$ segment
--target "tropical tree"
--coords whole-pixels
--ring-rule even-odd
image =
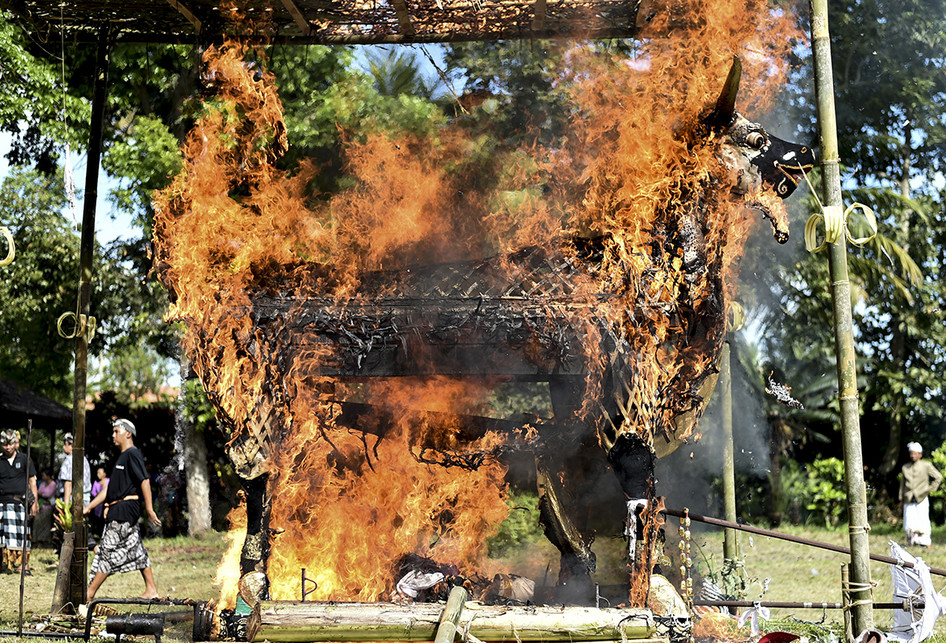
[[[909,439],[931,437],[936,445],[942,441],[944,344],[946,331],[942,323],[941,303],[945,295],[941,272],[945,226],[936,214],[944,208],[942,184],[946,147],[946,3],[941,0],[846,0],[830,4],[835,89],[846,204],[861,202],[873,208],[880,231],[876,239],[860,247],[848,246],[858,362],[865,377],[861,395],[864,432],[878,437],[870,443],[884,446],[864,454],[877,486],[890,487],[889,475],[896,470],[902,445]],[[786,362],[802,349],[814,378],[826,371],[833,344],[829,280],[823,254],[790,259],[768,301],[763,348],[773,363]],[[792,89],[795,109],[811,111],[806,65]],[[864,225],[851,218],[853,236],[866,236]],[[809,211],[815,211],[818,204],[808,201]]]

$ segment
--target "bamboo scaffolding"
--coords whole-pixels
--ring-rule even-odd
[[[247,621],[247,640],[252,641],[294,642],[339,641],[434,641],[444,610],[444,603],[423,603],[403,605],[384,603],[341,603],[262,601],[255,606]],[[597,641],[648,640],[655,638],[656,626],[654,618],[650,610],[561,606],[530,606],[526,607],[490,606],[475,602],[466,602],[456,624],[457,631],[483,641],[505,640],[534,641]]]

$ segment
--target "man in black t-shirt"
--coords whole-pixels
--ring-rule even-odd
[[[105,503],[105,529],[91,566],[88,599],[90,604],[97,590],[110,574],[140,570],[145,583],[145,590],[141,598],[154,598],[158,596],[149,557],[143,546],[138,529],[142,499],[150,523],[155,527],[161,524],[153,509],[150,483],[142,454],[133,444],[136,428],[128,419],[118,419],[113,422],[113,442],[122,450],[115,463],[107,488],[98,494],[83,510],[86,515],[99,504]]]
[[[20,572],[20,566],[25,567],[27,574],[30,543],[27,534],[27,505],[30,518],[38,513],[38,496],[35,470],[32,463],[25,454],[19,451],[19,432],[11,429],[0,432],[0,449],[2,453],[0,460],[0,548],[2,552],[0,559],[0,570]]]

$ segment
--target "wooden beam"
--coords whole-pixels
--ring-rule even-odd
[[[313,29],[293,0],[282,0],[282,3],[286,9],[291,15],[297,26],[302,30],[303,34],[308,35],[311,31]]]
[[[195,28],[197,32],[200,32],[202,24],[200,19],[184,5],[184,3],[177,0],[167,0],[167,2],[187,19]]]
[[[405,36],[413,36],[415,33],[415,28],[411,22],[409,13],[406,2],[405,0],[392,0],[396,13],[401,32]]]
[[[541,32],[545,29],[545,25],[547,12],[547,0],[535,0],[533,7],[533,12],[534,16],[532,22],[532,32]]]

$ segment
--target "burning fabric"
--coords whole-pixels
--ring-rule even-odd
[[[782,200],[814,160],[809,149],[781,141],[734,111],[743,68],[734,53],[752,62],[745,81],[757,107],[777,84],[795,33],[791,16],[770,10],[763,0],[655,5],[650,37],[664,32],[682,4],[699,17],[687,30],[644,40],[637,60],[619,60],[592,45],[575,47],[560,81],[572,88],[574,123],[556,148],[516,150],[532,156],[538,169],[514,186],[536,196],[514,206],[472,186],[462,171],[469,139],[449,128],[435,141],[376,139],[348,149],[353,188],[311,206],[310,165],[286,175],[273,164],[289,145],[272,76],[243,65],[239,46],[208,50],[205,75],[218,93],[188,139],[184,172],[156,200],[155,263],[173,298],[172,316],[186,324],[185,347],[205,388],[232,432],[229,453],[246,487],[245,530],[224,566],[224,604],[232,603],[238,576],[262,572],[269,581],[258,594],[290,599],[301,567],[317,582],[316,599],[370,600],[431,590],[436,570],[392,579],[389,570],[407,553],[447,562],[467,577],[473,577],[487,537],[507,515],[502,454],[515,448],[535,451],[544,529],[562,554],[559,581],[580,586],[595,569],[590,509],[608,462],[626,499],[645,499],[635,526],[635,603],[645,601],[658,517],[652,471],[654,458],[690,434],[711,393],[738,261],[749,232],[765,216],[781,242],[788,237]],[[489,417],[481,411],[494,385],[519,378],[547,383],[554,416],[515,421]]]

